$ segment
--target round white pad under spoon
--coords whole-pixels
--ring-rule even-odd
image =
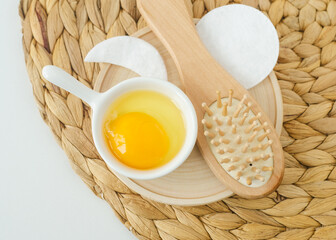
[[[229,73],[243,86],[247,89],[254,87],[268,76],[276,64],[279,53],[279,42],[276,30],[270,20],[260,11],[252,7],[240,4],[233,4],[214,9],[205,15],[196,25],[197,31],[204,45],[210,53],[225,70]]]

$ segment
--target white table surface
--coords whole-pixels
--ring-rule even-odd
[[[44,239],[70,240],[113,239],[119,240],[130,239],[136,239],[118,220],[106,202],[96,197],[91,191],[72,170],[65,154],[55,141],[49,129],[42,120],[35,104],[30,83],[26,71],[21,43],[21,28],[17,8],[20,1],[6,0],[0,0],[1,5],[0,12],[0,84],[0,154],[0,239],[6,240],[21,239],[35,240]]]

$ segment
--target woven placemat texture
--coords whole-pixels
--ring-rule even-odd
[[[76,97],[49,83],[41,77],[41,70],[44,65],[52,64],[61,67],[88,86],[93,86],[101,65],[96,63],[84,63],[83,58],[94,45],[107,38],[120,35],[130,35],[147,25],[136,8],[136,0],[21,0],[19,12],[22,19],[25,59],[35,98],[42,117],[51,129],[57,140],[67,154],[74,170],[97,196],[106,200],[120,220],[140,239],[244,239],[336,239],[336,106],[334,101],[336,97],[336,2],[327,0],[260,0],[255,3],[271,20],[277,29],[281,46],[279,59],[275,69],[282,90],[284,105],[284,126],[281,137],[286,161],[286,169],[284,179],[278,190],[267,197],[256,200],[247,200],[236,196],[208,205],[193,207],[183,207],[166,205],[145,199],[133,192],[109,171],[99,156],[93,143],[90,127],[91,122],[89,107]],[[231,3],[227,0],[185,0],[194,18],[200,18],[207,12],[216,7]]]

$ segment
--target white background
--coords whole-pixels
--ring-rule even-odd
[[[18,7],[19,1],[7,0],[0,0],[0,115],[0,239],[4,240],[23,239],[33,240],[46,239],[51,240],[55,239],[70,240],[112,239],[121,240],[135,238],[118,220],[106,202],[96,197],[91,191],[72,170],[65,154],[57,144],[48,128],[41,119],[34,100],[30,83],[26,71],[21,41],[21,28],[18,13]]]

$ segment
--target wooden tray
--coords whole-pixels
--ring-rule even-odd
[[[232,195],[233,193],[222,184],[213,174],[205,162],[196,146],[187,160],[177,169],[173,172],[163,177],[152,180],[133,180],[114,172],[129,188],[147,198],[160,202],[173,205],[182,205],[187,206],[208,204]],[[272,72],[263,82],[249,90],[253,97],[257,100],[274,124],[279,136],[282,128],[282,119],[283,113],[281,92],[275,74]],[[119,66],[108,64],[104,64],[96,80],[94,89],[100,92],[104,92],[116,84],[127,79],[138,76],[134,72]],[[159,51],[165,62],[168,74],[168,80],[183,89],[179,79],[178,72],[172,59],[168,52],[165,48],[147,26],[136,33],[132,36],[138,37],[150,43]]]

